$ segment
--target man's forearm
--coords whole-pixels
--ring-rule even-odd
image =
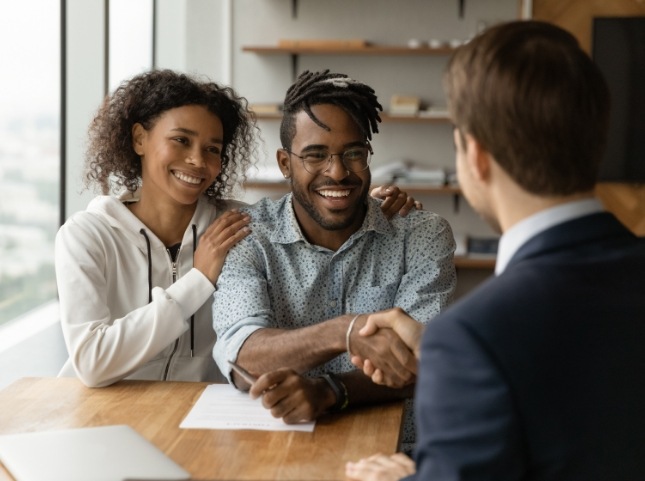
[[[284,367],[290,368],[299,373],[304,373],[330,360],[346,350],[345,336],[349,323],[354,316],[345,315],[307,327],[295,329],[278,329],[266,328],[255,331],[244,343],[238,354],[238,362],[253,374],[258,375]],[[248,383],[234,374],[234,381],[237,387],[248,387]]]

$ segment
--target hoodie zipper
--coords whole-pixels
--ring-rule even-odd
[[[167,363],[165,367],[163,379],[167,380],[171,361],[178,349],[179,339],[177,338],[174,343],[173,349],[168,359]],[[170,261],[171,259],[172,273],[172,283],[174,284],[177,278],[177,262],[173,260],[170,250],[166,248]],[[177,252],[176,259],[178,259],[181,251],[181,246]]]

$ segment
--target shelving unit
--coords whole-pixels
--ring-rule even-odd
[[[451,47],[447,47],[434,48],[425,46],[416,48],[409,47],[404,45],[370,45],[363,47],[291,47],[269,46],[246,46],[242,47],[242,51],[266,55],[275,54],[306,55],[364,55],[397,56],[403,55],[412,56],[449,55],[455,50]]]
[[[281,46],[260,45],[242,47],[243,52],[259,55],[273,56],[288,55],[291,60],[291,74],[293,81],[299,73],[298,65],[300,56],[304,55],[315,56],[334,56],[413,57],[448,56],[454,52],[455,48],[447,46],[436,48],[425,46],[414,48],[403,45],[388,45],[368,44],[364,46],[347,45],[343,46],[309,46],[303,45]],[[453,212],[458,213],[461,196],[461,191],[458,186],[436,186],[417,184],[398,183],[398,185],[407,192],[415,196],[451,196],[453,200]],[[383,123],[442,125],[450,124],[450,120],[447,113],[440,113],[430,116],[421,115],[409,116],[389,115],[386,111],[380,114]],[[495,261],[494,257],[482,257],[456,256],[455,265],[457,269],[484,271],[490,271],[494,269]],[[245,185],[246,189],[256,189],[276,193],[286,193],[288,189],[288,183],[280,181],[247,181]],[[257,120],[276,121],[282,119],[282,113],[256,113]]]
[[[246,46],[242,47],[242,51],[262,55],[290,55],[291,59],[292,75],[292,80],[296,78],[298,70],[298,60],[300,55],[349,55],[372,56],[446,56],[451,54],[455,49],[448,46],[444,47],[434,48],[427,46],[413,48],[403,45],[370,45],[362,47],[310,47],[304,46],[300,47],[262,46]]]

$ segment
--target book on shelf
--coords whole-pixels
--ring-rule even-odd
[[[262,115],[280,115],[282,112],[282,105],[278,103],[254,103],[249,105],[250,110],[257,114]]]
[[[467,236],[467,255],[474,257],[488,257],[492,258],[496,257],[498,249],[499,241],[499,237],[489,237]]]
[[[421,101],[418,96],[396,94],[391,97],[389,110],[388,113],[391,116],[415,116],[419,111]]]
[[[454,253],[455,257],[461,257],[477,259],[489,259],[494,260],[496,257],[498,248],[499,238],[495,237],[486,237],[476,236],[460,233],[454,233],[456,248]]]

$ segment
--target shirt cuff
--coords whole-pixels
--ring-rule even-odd
[[[242,346],[251,334],[264,327],[255,325],[245,325],[241,326],[232,333],[233,328],[229,329],[223,337],[217,339],[214,349],[214,358],[220,370],[232,385],[232,369],[228,362],[229,360],[236,361],[240,350]]]

